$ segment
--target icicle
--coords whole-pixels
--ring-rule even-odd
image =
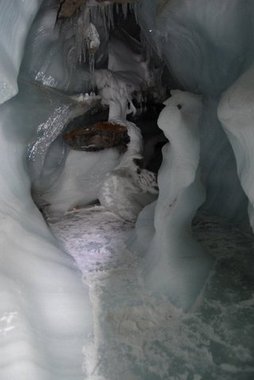
[[[108,29],[110,29],[111,25],[111,7],[110,4],[107,8],[107,21]]]
[[[138,23],[138,2],[133,2],[129,4],[129,7],[132,14],[133,12],[137,25]]]
[[[102,17],[103,21],[103,24],[105,32],[106,34],[108,30],[107,25],[107,21],[105,12],[102,10],[102,7],[101,10]]]
[[[116,9],[116,11],[117,17],[119,15],[120,11],[120,6],[117,2],[115,9]]]
[[[123,3],[122,6],[122,10],[125,20],[127,18],[128,12],[128,4],[127,3]]]
[[[114,28],[114,8],[113,4],[110,4],[109,7],[109,11],[108,15],[109,19],[109,29],[110,27]]]
[[[91,77],[91,81],[92,93],[94,93],[95,89],[94,71],[95,67],[95,58],[94,51],[90,50],[89,51],[89,69]]]

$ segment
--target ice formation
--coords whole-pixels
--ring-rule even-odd
[[[202,112],[202,101],[200,96],[178,91],[171,91],[172,97],[165,102],[166,107],[161,113],[158,120],[158,124],[170,142],[163,149],[163,163],[158,174],[159,195],[154,214],[154,221],[155,233],[150,245],[148,252],[150,263],[145,275],[148,286],[155,292],[164,293],[175,304],[181,308],[188,309],[193,303],[201,289],[211,268],[211,261],[200,246],[193,239],[191,235],[191,222],[198,208],[204,201],[205,194],[199,178],[199,155],[200,151],[199,128],[200,117]]]
[[[8,0],[0,3],[1,34],[0,39],[0,131],[1,149],[0,172],[0,252],[1,262],[0,337],[0,377],[4,380],[71,380],[131,380],[184,380],[192,378],[196,380],[247,380],[253,378],[254,369],[253,360],[253,235],[248,231],[247,206],[248,202],[250,222],[253,228],[252,144],[253,65],[253,0],[140,0],[135,12],[143,35],[142,39],[151,49],[151,54],[158,54],[166,64],[177,86],[188,92],[174,93],[159,117],[159,125],[171,142],[163,149],[164,159],[158,178],[160,191],[158,200],[145,207],[139,215],[134,232],[129,237],[127,250],[123,242],[112,247],[111,227],[123,231],[123,240],[133,225],[118,219],[111,212],[94,208],[94,216],[82,223],[90,211],[77,214],[78,227],[72,228],[76,213],[68,214],[61,220],[55,221],[55,230],[71,237],[71,248],[88,250],[93,247],[99,262],[101,253],[110,259],[107,263],[92,262],[93,272],[85,278],[91,288],[82,283],[80,274],[72,260],[60,247],[31,198],[31,184],[42,173],[43,189],[60,175],[68,179],[51,193],[51,201],[62,210],[76,205],[71,201],[86,203],[96,198],[94,192],[101,189],[105,171],[118,169],[118,186],[122,186],[120,173],[131,174],[130,186],[135,194],[137,186],[145,193],[156,191],[154,177],[136,165],[133,159],[142,156],[141,142],[134,124],[128,124],[133,134],[129,154],[121,157],[111,151],[95,154],[75,152],[66,157],[60,135],[66,119],[81,106],[70,96],[91,91],[91,80],[88,63],[78,64],[80,41],[75,41],[76,23],[56,24],[57,8],[55,0]],[[139,52],[128,61],[127,68],[113,58],[115,43],[110,46],[109,66],[107,52],[109,32],[120,13],[117,6],[114,14],[112,5],[100,8],[92,7],[91,17],[100,37],[100,46],[97,39],[95,62],[99,69],[107,69],[105,77],[113,85],[112,73],[118,68],[117,80],[126,99],[114,95],[119,104],[111,108],[110,118],[126,123],[132,91],[143,86],[143,78],[149,79],[147,61],[139,61]],[[201,204],[194,227],[195,235],[217,260],[214,271],[210,272],[212,261],[190,234],[191,219]],[[27,149],[30,143],[31,171],[26,167]],[[84,182],[75,187],[80,178],[87,179],[85,185],[88,196],[82,190]],[[127,202],[131,192],[127,193],[118,202]],[[130,218],[134,220],[140,210],[136,207]],[[175,309],[174,305],[181,309],[194,311],[185,314]],[[199,174],[206,191],[206,200],[199,180]],[[89,219],[97,223],[95,231],[89,224]],[[65,192],[67,201],[61,200],[61,191]],[[133,76],[122,74],[132,68]],[[128,6],[124,4],[124,15],[128,16]],[[203,95],[202,109],[198,96],[193,94]],[[73,171],[74,167],[82,170],[82,175]],[[223,215],[226,228],[219,220]],[[46,85],[55,89],[48,92]],[[203,297],[197,298],[203,288]],[[112,91],[101,87],[102,92]],[[87,100],[82,94],[81,103]]]
[[[142,139],[140,131],[135,124],[121,120],[119,122],[126,126],[131,141],[127,144],[127,151],[122,156],[118,165],[110,172],[107,175],[101,186],[98,196],[99,201],[104,207],[120,216],[125,220],[135,222],[139,213],[144,207],[155,199],[158,192],[157,182],[155,174],[138,166],[137,162],[142,160]]]

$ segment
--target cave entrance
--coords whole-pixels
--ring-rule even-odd
[[[158,193],[156,178],[162,159],[161,149],[167,140],[157,125],[157,119],[172,81],[163,62],[147,42],[138,24],[135,3],[114,3],[96,5],[92,2],[78,6],[71,2],[70,8],[62,4],[59,8],[55,1],[45,1],[35,21],[27,43],[27,52],[21,69],[20,84],[25,87],[32,84],[40,107],[41,117],[34,140],[30,142],[27,152],[29,173],[32,179],[32,196],[55,235],[60,241],[65,251],[72,255],[83,273],[116,264],[122,260],[123,244],[132,231],[139,212],[147,205],[156,200]],[[34,53],[37,29],[42,26],[48,39],[41,41],[40,49],[46,54],[40,60]]]

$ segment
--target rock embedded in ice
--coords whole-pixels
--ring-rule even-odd
[[[222,96],[218,109],[218,116],[220,120],[233,149],[236,158],[238,175],[242,186],[248,198],[249,202],[248,212],[251,226],[254,232],[254,184],[253,177],[254,169],[253,156],[254,134],[253,120],[254,118],[254,66],[252,65]]]
[[[159,195],[155,210],[154,221],[155,233],[146,258],[144,275],[147,286],[151,291],[168,297],[172,303],[184,310],[188,310],[198,297],[208,277],[212,262],[210,258],[193,238],[191,232],[191,222],[198,208],[203,202],[205,198],[204,190],[199,179],[199,156],[200,150],[199,133],[199,122],[202,110],[202,100],[200,96],[180,91],[171,91],[172,97],[165,102],[166,107],[162,111],[158,120],[158,124],[170,142],[163,147],[163,161],[158,175]]]
[[[120,152],[125,152],[128,144],[130,140],[127,132],[127,128],[123,125],[115,123],[105,122],[99,122],[92,125],[88,125],[74,129],[69,132],[64,133],[63,137],[65,142],[72,147],[72,149],[78,150],[91,151],[96,151],[116,147],[118,148]]]

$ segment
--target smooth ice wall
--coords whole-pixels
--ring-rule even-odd
[[[1,262],[0,281],[0,334],[1,338],[0,357],[0,376],[2,380],[55,379],[85,379],[81,369],[84,362],[82,346],[87,343],[88,335],[91,331],[91,317],[87,291],[83,286],[79,273],[74,268],[72,261],[60,250],[30,196],[30,181],[24,168],[25,149],[43,116],[40,100],[38,98],[37,107],[29,110],[29,100],[32,96],[36,104],[35,94],[27,94],[21,89],[20,94],[10,100],[18,91],[17,78],[24,50],[25,41],[29,28],[41,2],[33,0],[19,2],[10,0],[0,3],[0,23],[1,27],[0,44],[2,50],[1,59],[1,103],[6,102],[0,106],[0,134],[1,148],[0,171],[0,258]]]
[[[9,1],[2,1],[0,5],[1,16],[0,39],[0,50],[1,54],[0,71],[0,103],[2,103],[16,94],[18,90],[17,83],[17,79],[24,50],[24,46],[27,34],[35,15],[38,10],[42,0],[24,0],[22,3],[13,0]]]
[[[147,41],[166,63],[181,88],[203,96],[203,109],[200,119],[200,176],[206,190],[207,199],[202,207],[203,211],[221,216],[231,222],[241,223],[248,222],[247,207],[248,203],[237,174],[236,163],[241,161],[242,156],[228,137],[228,128],[223,129],[217,117],[217,110],[222,92],[235,82],[241,73],[245,72],[253,60],[253,49],[250,48],[253,35],[252,17],[254,9],[253,2],[236,0],[226,2],[193,0],[169,1],[141,1],[139,18],[142,29]],[[188,275],[183,261],[175,271],[174,260],[181,260],[180,250],[175,249],[175,236],[179,233],[169,212],[163,219],[158,211],[165,186],[159,183],[165,171],[165,156],[158,176],[160,191],[160,196],[157,205],[149,206],[141,213],[136,225],[136,238],[131,244],[131,248],[144,254],[144,272],[148,289],[168,295],[169,299],[184,309],[189,307],[195,300],[194,294],[200,286],[194,278],[186,288],[190,292],[188,297],[184,290]],[[176,185],[177,173],[167,184],[167,194],[171,194]],[[180,156],[184,157],[185,151],[184,140],[179,146]],[[168,112],[168,128],[173,128],[174,122]],[[252,207],[252,199],[249,194],[252,190],[249,185],[249,191],[245,189]],[[174,141],[171,135],[169,150],[174,148]],[[240,177],[243,187],[247,184],[240,172]],[[250,165],[245,167],[250,180]],[[205,272],[209,273],[201,268],[198,276]],[[141,241],[144,237],[148,237],[145,244]],[[169,264],[173,256],[173,266]],[[148,250],[148,263],[145,255]],[[182,169],[178,166],[179,176]],[[156,223],[156,218],[160,220],[160,224]],[[165,237],[161,238],[161,229]],[[253,146],[250,140],[249,149]],[[166,114],[164,109],[160,115]],[[196,286],[196,291],[190,294]],[[169,228],[165,231],[167,223]],[[169,206],[165,205],[164,210]]]
[[[232,149],[217,117],[217,108],[221,93],[227,89],[252,64],[254,51],[252,45],[254,31],[253,24],[254,3],[250,0],[228,0],[222,1],[194,0],[190,1],[186,0],[156,1],[149,0],[141,2],[139,13],[139,21],[148,44],[152,45],[167,65],[179,88],[204,95],[204,107],[201,126],[201,175],[207,191],[207,200],[203,207],[205,211],[224,217],[233,222],[240,223],[247,221],[247,201],[237,176],[236,161]]]
[[[26,48],[20,72],[20,78],[30,81],[34,80],[44,85],[56,88],[68,93],[90,92],[92,88],[91,83],[91,77],[89,71],[88,53],[87,52],[86,62],[79,62],[79,48],[77,36],[77,20],[60,20],[56,21],[58,10],[58,2],[55,0],[44,0],[42,5],[32,24],[26,43]],[[105,68],[107,64],[107,53],[108,35],[105,31],[99,20],[97,26],[100,36],[100,46],[95,55],[96,64],[97,68],[104,64]]]

